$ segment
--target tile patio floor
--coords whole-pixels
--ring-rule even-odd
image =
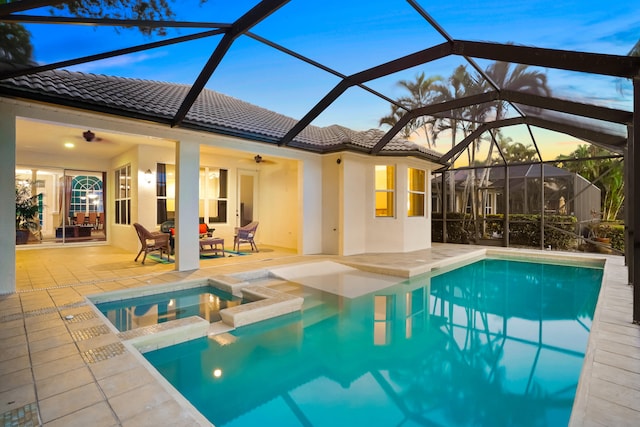
[[[85,295],[126,288],[200,278],[298,262],[330,259],[357,265],[361,268],[381,272],[395,270],[396,274],[414,275],[445,262],[470,256],[484,249],[475,246],[434,244],[433,249],[401,254],[375,254],[344,257],[301,256],[275,248],[265,248],[256,254],[201,261],[201,269],[187,272],[173,272],[173,264],[161,264],[149,261],[143,266],[132,261],[135,255],[110,246],[80,247],[40,250],[17,250],[17,293],[0,297],[0,413],[5,426],[182,426],[210,425],[178,395],[165,387],[161,378],[144,367],[138,354],[128,350],[85,302]],[[640,326],[631,324],[632,288],[626,285],[626,270],[620,257],[608,256],[603,287],[596,312],[571,422],[571,426],[640,426]],[[546,253],[539,251],[523,251],[533,255]],[[72,320],[65,320],[66,315],[74,315]]]

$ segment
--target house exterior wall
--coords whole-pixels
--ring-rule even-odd
[[[6,201],[15,200],[15,172],[16,150],[15,144],[9,143],[15,140],[16,129],[15,118],[15,113],[11,105],[4,103],[0,98],[0,200]],[[15,222],[10,220],[15,217],[15,204],[6,202],[0,204],[0,246],[5,249],[3,255],[0,259],[0,274],[2,278],[0,282],[0,295],[15,292],[16,270],[16,251],[6,250],[15,246]]]
[[[114,223],[115,213],[115,187],[119,184],[115,182],[114,170],[129,164],[131,167],[132,174],[131,215],[131,224],[138,222],[147,228],[150,226],[149,218],[138,215],[139,206],[146,206],[147,201],[138,201],[139,192],[138,187],[138,175],[139,166],[138,162],[139,154],[139,148],[135,148],[113,158],[110,166],[107,170],[107,184],[106,182],[107,193],[105,210],[106,214],[107,241],[114,246],[118,247],[125,250],[137,253],[140,248],[140,244],[134,229],[131,225]]]
[[[323,156],[322,163],[323,175],[322,184],[322,253],[329,254],[336,254],[340,253],[340,237],[342,233],[341,222],[341,200],[343,194],[341,184],[344,180],[343,175],[344,167],[342,163],[342,155],[339,153]]]
[[[308,153],[300,164],[298,178],[298,184],[299,188],[298,197],[298,218],[299,222],[298,231],[298,253],[303,254],[318,254],[322,252],[322,187],[323,181],[322,158],[318,155],[308,155]],[[284,215],[282,219],[286,219],[287,215]]]
[[[345,153],[342,157],[343,179],[340,185],[342,196],[340,200],[339,214],[341,219],[339,227],[341,233],[340,237],[339,254],[343,256],[367,252],[366,235],[368,228],[367,223],[374,214],[374,208],[371,200],[372,196],[367,194],[373,192],[373,178],[367,176],[373,174],[373,166],[364,161],[363,157]]]
[[[414,251],[431,247],[430,197],[431,199],[430,186],[432,163],[401,157],[373,157],[343,152],[342,159],[343,172],[341,205],[341,220],[340,255],[348,255],[381,252],[385,253]],[[395,217],[375,217],[375,165],[393,165],[395,169]],[[425,217],[408,217],[407,211],[408,199],[408,167],[426,170]]]
[[[175,164],[177,169],[188,170],[186,182],[176,182],[176,199],[182,192],[181,213],[177,212],[178,229],[188,229],[197,225],[199,166],[219,167],[229,170],[228,215],[226,224],[214,224],[216,233],[232,244],[238,203],[237,180],[239,170],[253,170],[257,175],[256,220],[261,221],[257,236],[257,243],[294,249],[301,254],[337,254],[346,255],[370,252],[394,252],[420,249],[430,247],[429,217],[407,218],[406,209],[399,208],[407,204],[407,168],[411,165],[425,170],[430,179],[430,163],[404,157],[374,157],[348,152],[323,155],[248,141],[230,137],[163,126],[151,123],[69,109],[0,98],[3,140],[15,141],[15,116],[89,129],[101,129],[107,132],[142,135],[150,138],[151,143],[138,145],[112,158],[74,158],[72,153],[62,152],[58,155],[45,155],[27,151],[14,154],[15,144],[2,144],[7,184],[1,187],[7,192],[9,182],[14,180],[15,159],[22,164],[34,167],[57,167],[64,169],[106,171],[106,199],[105,203],[107,243],[137,254],[139,243],[133,226],[115,224],[115,170],[129,164],[132,172],[131,223],[139,222],[149,229],[157,229],[155,172],[157,163]],[[393,164],[396,168],[396,214],[394,218],[375,218],[374,170],[376,164]],[[179,251],[178,269],[197,268],[197,237],[182,239],[188,246]],[[3,274],[11,270],[9,292],[15,288],[15,259],[11,258],[9,263],[0,264]],[[14,210],[10,204],[1,222],[7,228],[13,245],[13,225],[7,220]],[[251,160],[255,154],[274,161],[257,164]],[[152,170],[152,180],[148,182],[144,172]],[[427,193],[426,203],[430,205],[430,197]],[[181,246],[178,236],[177,249]]]

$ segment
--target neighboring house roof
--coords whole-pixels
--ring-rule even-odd
[[[528,178],[540,178],[540,164],[528,164],[526,165],[513,165],[509,166],[509,179],[512,180]],[[593,183],[576,173],[548,164],[543,164],[543,171],[545,179],[552,178],[560,178],[575,177],[589,185],[596,187]],[[501,166],[497,166],[490,169],[488,182],[488,186],[500,188],[504,186],[505,174],[505,168]],[[454,177],[457,186],[462,186],[468,177],[470,170],[455,170]],[[476,172],[477,177],[482,174],[482,169],[480,166]],[[517,188],[520,184],[511,184],[511,190]]]
[[[0,82],[0,95],[22,98],[127,117],[169,124],[189,91],[188,85],[57,70],[11,78]],[[180,127],[229,135],[267,143],[277,143],[298,121],[294,119],[211,90],[204,89],[182,122]],[[348,150],[368,153],[385,133],[380,130],[355,131],[338,125],[319,127],[310,125],[301,132],[288,146],[319,153],[325,153]],[[395,138],[383,148],[379,155],[414,156],[439,163],[440,154],[425,147],[403,139]]]
[[[540,164],[531,164],[519,165],[509,165],[509,179],[526,178],[538,178],[540,175]],[[576,175],[582,178],[581,176],[567,170],[548,164],[543,164],[543,171],[545,178],[554,177],[562,177]],[[490,172],[490,180],[494,181],[506,178],[505,177],[505,168],[500,165],[491,167]],[[470,170],[464,169],[466,170],[459,170],[455,172],[455,181],[457,182],[466,180]],[[480,165],[476,173],[477,175],[481,174],[483,169]]]

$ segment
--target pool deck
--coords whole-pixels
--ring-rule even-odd
[[[502,249],[463,245],[434,244],[432,249],[400,254],[371,254],[346,257],[328,256],[301,256],[276,248],[264,248],[260,253],[201,261],[201,269],[176,273],[174,265],[148,262],[144,265],[133,261],[134,255],[110,246],[76,247],[43,250],[31,249],[17,251],[17,293],[0,296],[0,410],[5,426],[85,426],[154,426],[163,425],[182,426],[211,425],[201,416],[155,372],[149,370],[144,358],[128,344],[120,339],[87,304],[84,296],[101,292],[224,275],[296,263],[332,260],[373,272],[408,276],[480,256],[487,250]],[[570,426],[640,426],[640,326],[632,324],[632,288],[626,284],[627,273],[621,257],[591,254],[575,254],[509,249],[509,253],[517,252],[532,257],[557,257],[567,255],[575,258],[596,257],[606,260],[605,277],[594,319]]]

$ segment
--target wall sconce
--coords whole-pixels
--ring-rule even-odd
[[[150,169],[146,169],[148,170],[144,173],[147,184],[151,184],[152,178],[152,173]]]
[[[256,163],[261,163],[262,161],[262,156],[260,156],[259,154],[255,156],[254,159]]]

